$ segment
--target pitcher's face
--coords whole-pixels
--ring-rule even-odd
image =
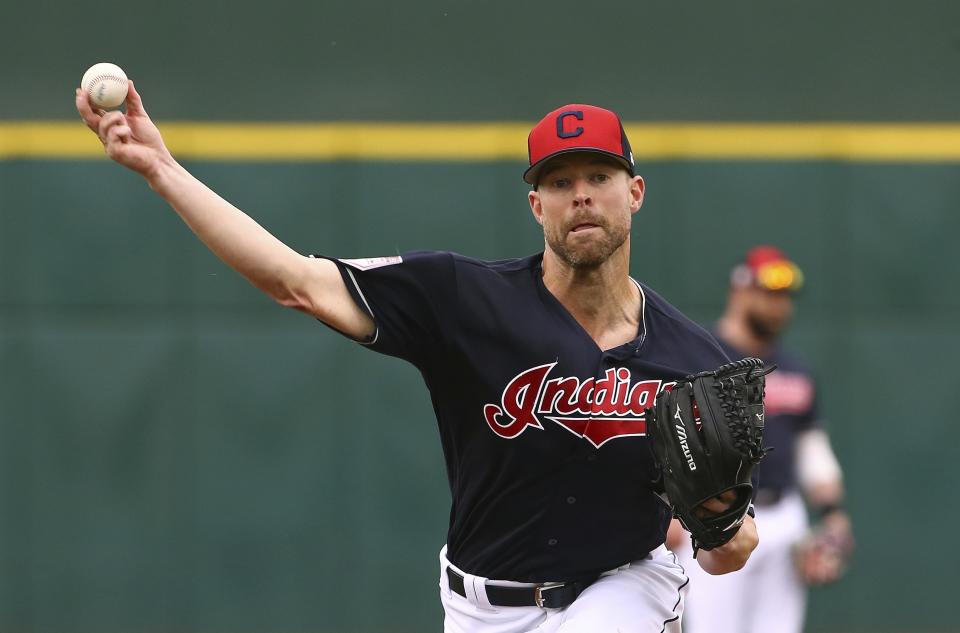
[[[532,212],[544,228],[545,245],[572,268],[589,268],[598,266],[607,260],[629,240],[632,216],[640,207],[643,197],[643,180],[639,177],[633,177],[616,161],[601,154],[589,152],[579,152],[557,157],[545,166],[540,176],[537,190],[529,193]]]

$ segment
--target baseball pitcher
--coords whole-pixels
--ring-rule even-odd
[[[663,542],[674,511],[684,520],[699,551],[696,563],[714,575],[741,569],[759,541],[750,509],[749,472],[761,455],[763,370],[761,362],[732,363],[713,337],[628,273],[632,222],[644,199],[644,180],[636,174],[629,143],[616,113],[590,105],[570,104],[547,114],[529,134],[528,203],[534,220],[542,227],[543,252],[495,263],[444,251],[412,252],[397,256],[348,259],[298,254],[191,175],[172,157],[131,81],[125,113],[96,111],[78,90],[76,107],[111,159],[141,174],[210,250],[280,304],[309,314],[368,349],[407,360],[420,370],[430,393],[440,431],[452,500],[448,535],[439,555],[439,589],[448,633],[590,632],[594,633],[678,631],[688,578]],[[655,421],[659,451],[653,451],[649,431]],[[690,459],[699,471],[691,481]],[[714,463],[711,450],[725,456]]]

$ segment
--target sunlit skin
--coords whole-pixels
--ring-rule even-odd
[[[529,193],[529,200],[534,216],[544,229],[545,244],[549,252],[544,257],[564,267],[582,274],[595,274],[598,268],[606,266],[622,266],[628,261],[630,232],[632,217],[639,209],[643,202],[644,182],[640,176],[631,176],[619,162],[601,154],[585,152],[559,156],[548,163],[541,172],[537,189]]]
[[[543,279],[546,286],[592,337],[601,349],[610,349],[634,339],[638,332],[641,299],[639,291],[629,278],[630,230],[633,216],[642,205],[644,188],[643,178],[629,174],[619,162],[597,153],[583,152],[560,156],[550,161],[541,172],[537,189],[529,193],[529,204],[535,220],[543,226],[544,236]]]

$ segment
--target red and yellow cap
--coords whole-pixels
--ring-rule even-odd
[[[569,104],[547,114],[531,131],[528,137],[529,168],[523,174],[524,181],[535,186],[540,170],[548,160],[561,154],[586,151],[604,154],[620,161],[630,174],[634,176],[634,158],[620,119],[616,113],[599,107],[582,104]]]
[[[731,276],[731,283],[736,287],[757,287],[767,290],[796,292],[802,287],[804,279],[803,274],[799,267],[793,262],[779,249],[772,246],[762,245],[752,248],[747,254],[744,261],[733,269]]]

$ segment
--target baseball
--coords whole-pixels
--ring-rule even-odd
[[[107,109],[117,108],[125,101],[128,90],[128,78],[120,67],[111,63],[96,63],[85,72],[81,81],[81,88],[87,93],[92,104],[100,108]]]

